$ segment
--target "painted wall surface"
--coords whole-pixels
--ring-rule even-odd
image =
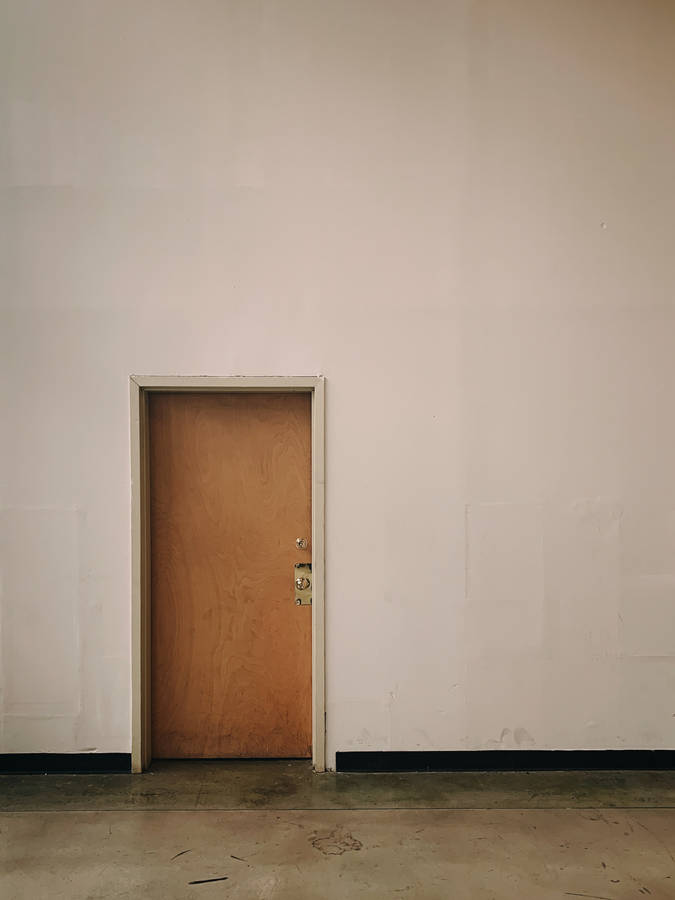
[[[534,748],[675,748],[675,252],[675,4],[667,0],[66,0],[2,0],[0,110],[2,305],[2,751],[130,751],[130,537],[129,374],[324,374],[327,378],[327,712],[329,763],[336,750]]]

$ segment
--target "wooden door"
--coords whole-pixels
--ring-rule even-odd
[[[154,758],[259,757],[311,757],[311,607],[294,605],[294,563],[311,561],[311,455],[310,394],[300,393],[156,393],[149,396],[151,569],[151,672],[152,754]],[[306,551],[296,548],[297,537],[309,539]]]

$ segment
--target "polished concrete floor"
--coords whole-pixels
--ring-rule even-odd
[[[143,776],[0,776],[0,896],[4,900],[130,898],[320,898],[397,897],[463,900],[512,900],[581,897],[603,900],[675,898],[675,773],[494,773],[370,775],[354,774],[314,775],[305,762],[163,762]]]

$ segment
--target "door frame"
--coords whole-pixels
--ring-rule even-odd
[[[131,706],[132,772],[139,773],[148,768],[152,759],[151,734],[151,671],[149,477],[148,400],[150,394],[160,392],[218,392],[222,393],[261,392],[301,392],[311,394],[311,424],[312,582],[312,761],[315,772],[324,772],[326,767],[325,650],[325,380],[322,376],[178,376],[130,375],[131,451],[131,499],[132,575],[131,608],[132,653],[131,664],[132,702]]]

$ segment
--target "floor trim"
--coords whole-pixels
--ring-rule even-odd
[[[0,774],[86,774],[131,773],[131,753],[9,753],[0,755]]]
[[[675,750],[491,750],[487,751],[430,751],[336,752],[336,772],[433,772],[464,771],[554,771],[575,770],[579,771],[626,770],[675,770]]]

